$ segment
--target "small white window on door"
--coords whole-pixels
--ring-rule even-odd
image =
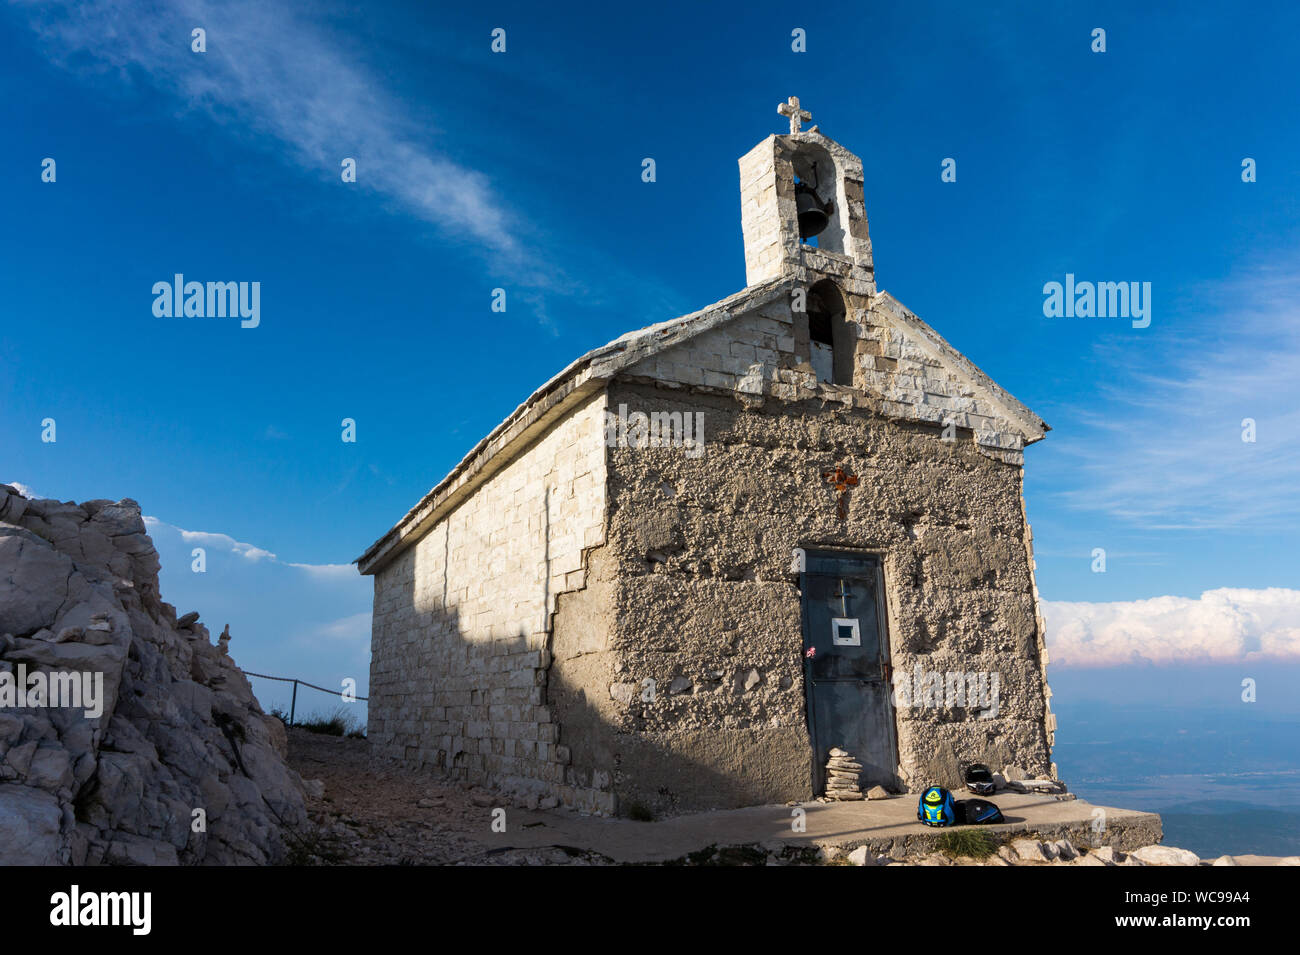
[[[858,618],[832,618],[832,629],[833,645],[840,646],[861,646],[861,643]]]

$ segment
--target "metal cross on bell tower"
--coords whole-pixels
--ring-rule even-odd
[[[798,97],[790,96],[786,103],[778,105],[777,109],[780,114],[789,118],[791,135],[801,132],[801,122],[811,120],[811,113],[800,108],[800,102]]]

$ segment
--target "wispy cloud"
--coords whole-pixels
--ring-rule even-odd
[[[1300,660],[1300,590],[1273,588],[1256,590],[1223,588],[1203,592],[1199,598],[1165,596],[1133,601],[1098,603],[1045,601],[1043,605],[1047,629],[1050,659],[1053,666],[1076,667],[1098,667],[1140,663],[1175,664],[1272,660]]]
[[[26,11],[51,60],[73,69],[117,72],[125,82],[142,75],[159,89],[222,123],[273,137],[293,160],[305,168],[338,177],[343,157],[358,158],[358,186],[376,192],[411,213],[456,234],[470,236],[492,250],[517,260],[526,256],[509,215],[484,174],[460,165],[427,145],[428,136],[381,82],[325,32],[294,12],[294,5],[250,0],[152,2],[148,0],[10,0]],[[189,45],[192,28],[206,30],[207,52],[195,54]]]
[[[554,224],[531,221],[515,200],[502,196],[504,186],[437,147],[439,134],[423,107],[415,109],[348,48],[349,37],[332,33],[298,5],[251,0],[7,0],[25,13],[47,59],[79,75],[117,76],[122,87],[143,81],[172,99],[182,111],[204,115],[237,136],[265,139],[269,151],[318,180],[338,181],[344,156],[358,160],[357,188],[374,194],[391,210],[428,222],[458,241],[473,241],[485,253],[486,271],[534,314],[540,327],[558,337],[551,299],[557,295],[589,306],[615,305],[637,324],[649,324],[686,311],[675,292],[657,276],[647,277],[590,249],[582,276],[568,270],[562,259],[545,251],[565,239],[554,234]],[[189,40],[194,27],[206,29],[207,53],[192,53]]]
[[[230,552],[254,562],[264,560],[276,561],[276,555],[264,549],[251,544],[241,542],[226,534],[222,533],[186,530],[163,522],[153,516],[145,515],[143,520],[151,534],[160,526],[180,534],[185,543],[193,543],[208,548]]]
[[[335,580],[343,578],[354,578],[358,576],[357,568],[350,564],[315,564],[281,561],[274,553],[255,545],[239,541],[229,535],[218,532],[192,531],[162,521],[155,517],[146,515],[143,519],[150,534],[156,534],[160,528],[178,534],[188,544],[195,544],[209,549],[233,554],[253,563],[264,561],[304,572],[316,580]]]
[[[1185,339],[1164,354],[1149,352],[1146,367],[1132,350],[1112,355],[1118,367],[1129,369],[1121,384],[1107,387],[1097,408],[1077,410],[1077,421],[1089,433],[1069,450],[1077,483],[1061,494],[1071,507],[1104,512],[1143,529],[1263,529],[1300,519],[1300,442],[1300,374],[1300,275],[1290,266],[1257,270],[1240,281],[1205,290],[1201,301],[1210,313],[1215,332]],[[1242,441],[1244,419],[1253,420],[1256,441]]]
[[[359,576],[358,568],[352,564],[319,564],[290,563],[286,565],[301,570],[321,580],[329,579],[352,578]]]
[[[308,645],[317,645],[321,639],[336,643],[349,644],[359,648],[368,649],[371,636],[372,615],[370,611],[347,616],[313,628],[310,634],[300,638],[299,642]]]

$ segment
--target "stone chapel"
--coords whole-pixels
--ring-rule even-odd
[[[790,121],[790,134],[768,136],[739,161],[747,286],[700,311],[627,334],[579,358],[533,393],[356,561],[375,580],[368,736],[374,753],[419,768],[592,811],[664,813],[811,799],[827,791],[829,750],[839,747],[861,766],[859,784],[906,793],[936,783],[956,788],[971,762],[1055,776],[1044,637],[1022,491],[1024,446],[1044,438],[1047,425],[887,292],[876,286],[860,159],[819,131],[794,97],[778,109]]]

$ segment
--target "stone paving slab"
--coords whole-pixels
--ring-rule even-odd
[[[865,845],[876,852],[899,856],[924,852],[944,830],[927,828],[915,820],[917,794],[875,801],[799,804],[805,813],[806,832],[793,832],[794,806],[766,806],[689,814],[650,822],[587,816],[565,811],[531,812],[520,809],[508,810],[508,831],[491,836],[503,846],[524,848],[560,845],[595,851],[621,862],[659,862],[677,859],[710,846],[761,845],[769,847],[823,845],[850,849]],[[979,827],[998,837],[1032,832],[1047,840],[1067,838],[1081,847],[1108,845],[1124,851],[1159,842],[1163,831],[1158,814],[1096,806],[1081,800],[1058,800],[1049,796],[1005,793],[993,798],[1008,821],[1001,825]],[[1100,808],[1105,827],[1094,833],[1095,813]]]

